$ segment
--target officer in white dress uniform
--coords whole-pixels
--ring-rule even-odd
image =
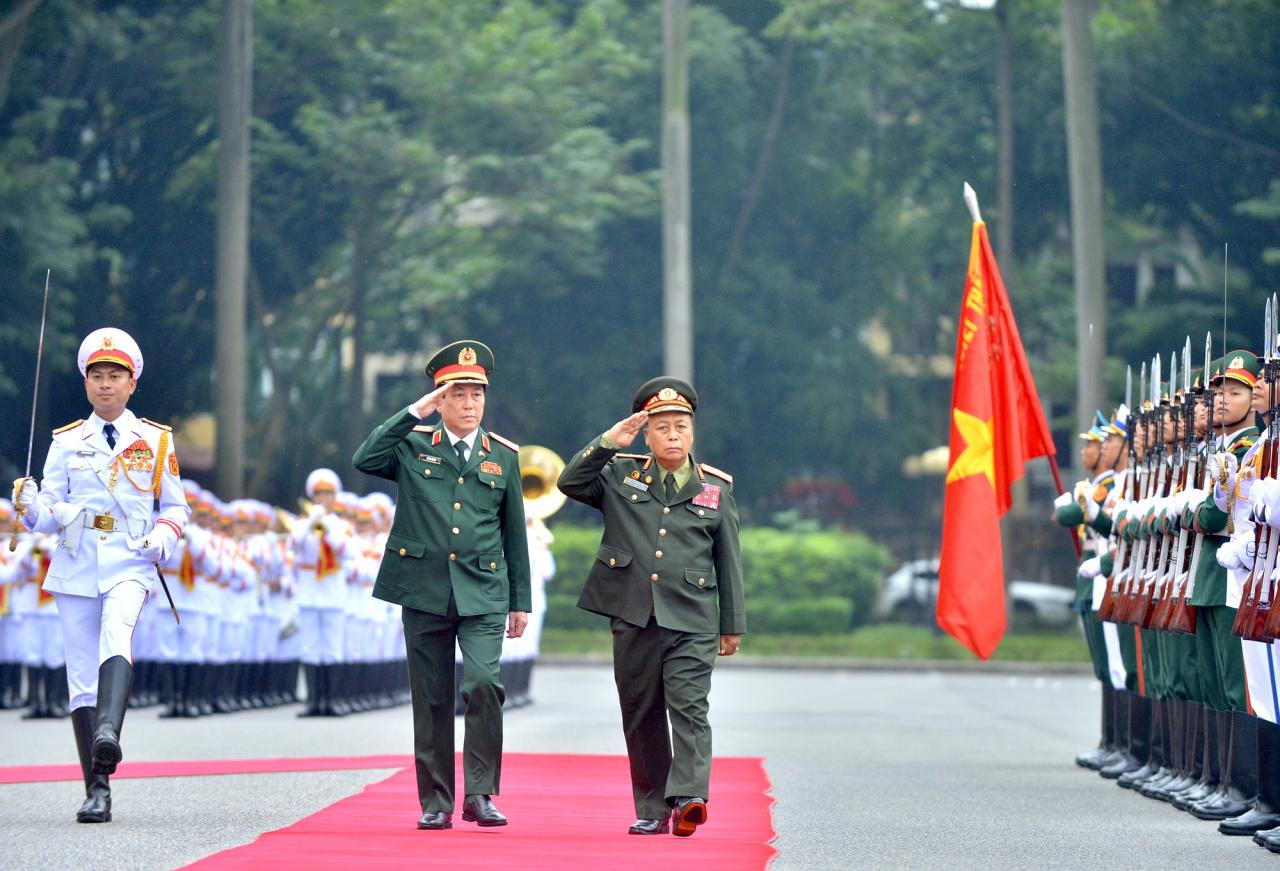
[[[27,530],[58,536],[43,588],[56,596],[66,650],[71,714],[85,782],[86,799],[77,815],[78,822],[108,822],[111,818],[109,777],[121,758],[120,733],[132,677],[132,633],[160,563],[173,551],[189,517],[170,429],[135,416],[126,407],[143,369],[143,357],[135,341],[121,329],[103,328],[90,333],[80,345],[78,360],[93,415],[55,431],[39,485],[31,478],[16,480],[14,503]]]

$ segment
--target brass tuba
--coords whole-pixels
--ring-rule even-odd
[[[563,504],[567,497],[556,488],[556,483],[565,465],[563,460],[554,452],[548,448],[536,445],[525,445],[519,449],[519,461],[521,484],[525,505],[525,515],[530,518],[544,519],[555,513]]]

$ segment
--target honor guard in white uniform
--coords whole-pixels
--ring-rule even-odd
[[[93,414],[55,431],[39,485],[31,478],[15,481],[15,505],[27,530],[58,536],[43,589],[56,597],[66,650],[71,714],[85,783],[86,799],[76,817],[79,822],[108,822],[111,818],[109,777],[122,757],[120,734],[132,676],[132,633],[158,568],[174,550],[190,515],[179,479],[179,467],[170,428],[135,416],[126,406],[143,371],[143,355],[132,337],[117,328],[103,328],[90,333],[81,344],[77,359]]]
[[[30,709],[22,715],[24,719],[61,718],[67,715],[67,676],[65,651],[58,612],[53,595],[41,588],[48,571],[56,539],[48,535],[28,533],[22,536],[18,547],[0,579],[11,582],[8,604],[13,635],[12,641],[27,668],[29,679]]]
[[[306,495],[311,504],[305,517],[300,517],[294,525],[291,537],[301,640],[301,654],[308,695],[306,707],[298,716],[329,716],[342,713],[341,708],[334,710],[330,699],[337,668],[344,652],[347,591],[343,563],[350,534],[349,526],[332,510],[342,482],[331,469],[316,469],[309,474],[306,483]]]
[[[0,709],[22,707],[21,688],[24,651],[21,642],[19,621],[13,610],[13,597],[18,582],[14,580],[18,561],[17,554],[11,555],[7,548],[0,548]],[[0,529],[12,529],[14,516],[11,502],[7,499],[0,498]]]

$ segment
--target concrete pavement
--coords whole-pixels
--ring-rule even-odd
[[[1094,680],[1078,676],[977,671],[892,673],[829,669],[761,669],[736,667],[719,670],[713,686],[712,714],[717,754],[763,756],[774,787],[778,855],[774,869],[915,868],[998,868],[1276,867],[1276,859],[1247,840],[1218,836],[1214,826],[1135,795],[1074,766],[1071,757],[1097,739],[1098,694]],[[0,785],[0,861],[5,868],[170,868],[254,838],[325,806],[390,773],[376,770],[117,781],[113,788],[117,822],[97,827],[73,823],[82,790],[71,783]],[[126,760],[409,754],[411,727],[408,707],[338,719],[295,719],[297,706],[188,721],[159,720],[154,709],[130,712],[125,731]],[[557,665],[535,669],[533,706],[507,715],[507,750],[624,754],[611,672],[603,666]],[[0,765],[75,762],[69,721],[21,721],[17,712],[0,712]]]

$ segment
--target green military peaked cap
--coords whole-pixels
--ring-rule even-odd
[[[1261,372],[1261,363],[1255,354],[1247,350],[1236,350],[1227,353],[1215,366],[1213,380],[1228,379],[1235,380],[1251,388],[1256,384]]]
[[[693,414],[698,406],[698,396],[694,388],[686,381],[670,376],[659,376],[644,383],[635,393],[632,404],[633,413],[643,410],[651,414],[676,411]]]
[[[486,385],[494,366],[493,352],[483,343],[473,339],[468,339],[450,343],[433,354],[425,368],[426,376],[432,379],[437,387],[447,383],[470,383]]]

